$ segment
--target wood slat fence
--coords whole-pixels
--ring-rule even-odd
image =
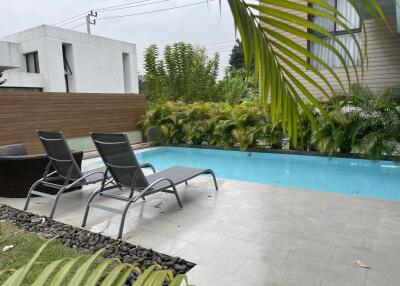
[[[145,99],[143,95],[135,94],[103,94],[81,93],[51,93],[5,92],[0,94],[0,146],[9,144],[24,143],[28,149],[29,153],[33,154],[43,152],[42,147],[37,137],[36,130],[38,129],[58,131],[63,131],[66,138],[76,138],[89,136],[89,132],[122,132],[131,131],[139,129],[137,123],[145,113]]]

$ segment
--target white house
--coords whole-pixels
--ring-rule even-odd
[[[46,25],[43,25],[4,37],[0,38],[0,69],[6,69],[3,76],[6,80],[5,84],[0,87],[0,89],[7,90],[58,92],[103,93],[138,93],[137,57],[135,44],[120,41]]]

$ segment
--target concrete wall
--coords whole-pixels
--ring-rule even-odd
[[[0,42],[0,68],[3,69],[13,68],[18,67],[21,65],[20,60],[18,48],[18,44],[7,42]]]
[[[138,82],[136,58],[136,46],[132,44],[64,29],[45,25],[24,31],[2,38],[1,40],[19,43],[20,60],[22,64],[20,68],[14,71],[26,72],[26,66],[24,54],[31,52],[38,51],[39,59],[40,72],[43,78],[43,90],[51,92],[65,92],[66,88],[64,76],[64,72],[62,52],[62,45],[67,44],[71,45],[71,58],[69,61],[73,74],[70,80],[74,83],[69,87],[71,92],[119,93],[132,92],[138,92]],[[128,53],[130,56],[130,90],[125,90],[124,80],[123,53]]]
[[[44,84],[43,82],[43,78],[41,74],[23,72],[17,71],[8,70],[4,72],[4,77],[7,80],[5,84],[0,87],[0,92],[2,87],[11,87],[32,88],[42,88]]]

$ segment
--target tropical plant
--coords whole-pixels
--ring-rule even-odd
[[[72,259],[66,258],[55,261],[47,265],[43,265],[43,270],[37,277],[32,286],[52,285],[52,286],[65,285],[73,286],[78,285],[94,286],[98,285],[103,286],[121,286],[125,285],[128,278],[133,271],[140,273],[133,286],[163,286],[166,282],[170,286],[180,286],[184,280],[188,286],[187,276],[180,274],[174,276],[171,270],[162,270],[156,265],[151,266],[142,273],[139,269],[130,264],[122,263],[117,259],[98,259],[104,250],[99,250],[85,261],[79,268],[75,267],[82,257],[77,257]],[[25,279],[28,274],[45,248],[52,241],[49,241],[42,246],[29,261],[29,262],[17,270],[4,270],[0,271],[0,277],[12,273],[3,284],[3,286],[19,286],[23,285]]]
[[[352,85],[350,89],[349,95],[342,95],[338,94],[325,103],[324,105],[332,120],[333,124],[329,124],[320,117],[317,127],[313,129],[312,142],[319,151],[331,155],[338,152],[345,153],[355,153],[360,154],[372,159],[380,159],[383,155],[400,156],[399,150],[400,138],[399,134],[400,128],[400,102],[396,100],[400,93],[400,86],[391,87],[383,90],[379,93],[375,93],[366,87],[361,85]]]
[[[258,90],[254,86],[253,80],[252,76],[247,76],[245,69],[236,69],[228,67],[225,72],[225,77],[218,83],[219,87],[219,92],[221,92],[221,96],[222,100],[232,105],[248,100],[255,100],[258,96]]]
[[[400,85],[385,89],[380,92],[373,92],[364,86],[355,84],[351,86],[349,94],[342,94],[338,93],[327,101],[321,103],[330,118],[329,122],[316,108],[309,107],[316,122],[312,125],[303,110],[299,115],[300,122],[297,130],[299,138],[297,146],[290,140],[290,148],[298,150],[317,151],[329,155],[337,153],[354,153],[373,159],[379,159],[386,155],[393,156],[400,158]],[[225,102],[215,103],[211,102],[187,104],[180,102],[168,102],[152,106],[140,124],[146,129],[153,126],[160,129],[165,142],[170,143],[208,144],[227,147],[237,145],[243,150],[250,148],[269,148],[280,149],[287,136],[279,122],[272,122],[268,105],[266,109],[257,101],[244,101],[243,103],[231,105]]]
[[[145,80],[145,93],[148,99],[153,102],[161,100],[180,100],[187,103],[201,100],[208,101],[217,101],[217,81],[219,61],[219,55],[215,54],[211,59],[207,55],[205,49],[181,42],[171,45],[167,45],[164,50],[163,59],[160,59],[159,50],[156,45],[152,45],[145,51],[145,67],[146,71]]]
[[[257,101],[246,101],[240,104],[232,105],[222,102],[218,103],[210,102],[186,104],[182,102],[167,102],[163,104],[156,104],[148,112],[146,116],[140,123],[146,130],[155,126],[159,128],[163,136],[164,142],[173,143],[207,144],[227,147],[237,145],[243,150],[261,145],[266,145],[270,147],[280,146],[283,135],[282,129],[276,125],[272,124],[266,110]]]
[[[293,145],[297,145],[299,116],[301,109],[313,125],[317,123],[313,115],[313,111],[307,103],[318,110],[320,114],[329,120],[329,115],[312,94],[307,86],[309,84],[328,97],[330,92],[335,93],[330,80],[310,63],[309,59],[324,67],[332,77],[345,91],[345,83],[325,60],[313,54],[304,47],[291,39],[292,36],[325,47],[333,53],[343,65],[348,83],[350,83],[350,69],[356,76],[356,82],[363,76],[365,59],[359,42],[350,28],[349,23],[343,14],[324,0],[289,1],[285,0],[261,0],[255,5],[253,1],[239,0],[227,0],[232,12],[236,28],[241,36],[247,70],[250,74],[253,59],[254,61],[254,81],[260,83],[260,95],[261,101],[266,107],[270,102],[270,115],[273,123],[280,122],[284,131],[292,138]],[[300,16],[303,12],[311,16],[316,16],[340,26],[350,34],[354,41],[361,59],[361,75],[358,70],[354,59],[349,51],[341,41],[324,28]],[[365,10],[375,21],[380,29],[382,26],[381,19],[385,25],[387,20],[377,0],[348,0],[360,16],[365,31],[361,10]],[[328,41],[324,41],[319,35],[327,37]],[[327,85],[327,89],[322,87],[321,82]],[[311,76],[305,70],[311,72]],[[349,65],[345,60],[349,60]],[[352,70],[348,66],[353,66]]]

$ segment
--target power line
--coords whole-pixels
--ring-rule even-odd
[[[138,1],[131,2],[123,4],[122,4],[111,6],[104,7],[100,8],[94,9],[96,11],[100,11],[98,12],[103,11],[109,9],[117,8],[118,7],[129,6],[133,4],[136,4],[146,2],[153,1],[151,0],[140,0]]]
[[[158,1],[151,3],[140,4],[138,3],[153,1],[155,0],[141,0],[139,1],[131,2],[123,4],[118,5],[110,6],[94,9],[92,11],[104,12],[130,8],[143,6],[148,5],[156,4],[158,3],[170,1],[171,0],[166,0]],[[63,26],[74,22],[84,17],[89,11],[85,12],[77,15],[63,20],[52,25],[56,26]],[[140,5],[134,5],[138,4]]]
[[[138,13],[128,14],[116,16],[105,17],[97,19],[98,20],[104,20],[120,18],[134,16],[147,14],[165,11],[177,9],[192,6],[207,3],[214,1],[215,0],[207,0],[205,1],[197,2],[184,5],[177,6],[161,9],[149,11]]]
[[[145,6],[150,5],[157,4],[170,1],[172,0],[159,0],[161,1],[156,1],[151,3],[147,3],[141,4],[131,5],[124,7],[120,7],[109,9],[96,10],[94,11],[101,12],[108,12],[117,10],[128,9],[132,8]],[[148,1],[155,1],[153,0],[145,0]]]
[[[235,43],[235,41],[231,41],[227,42],[222,42],[207,44],[198,44],[198,45],[206,47],[215,46],[220,46],[220,45],[222,46]]]
[[[80,19],[81,18],[86,15],[88,11],[85,12],[77,15],[63,20],[53,24],[55,26],[60,26],[58,25],[62,26],[68,24],[63,22],[69,22],[67,23],[73,22]],[[72,20],[76,18],[77,18],[76,20]],[[61,25],[60,25],[61,23],[65,23]]]
[[[227,49],[231,50],[234,48],[230,46],[219,46],[221,47],[206,48],[204,49],[207,51],[221,50],[225,50]]]
[[[85,22],[83,23],[82,23],[78,25],[74,26],[68,29],[72,30],[78,27],[82,26],[86,24],[86,22]]]

